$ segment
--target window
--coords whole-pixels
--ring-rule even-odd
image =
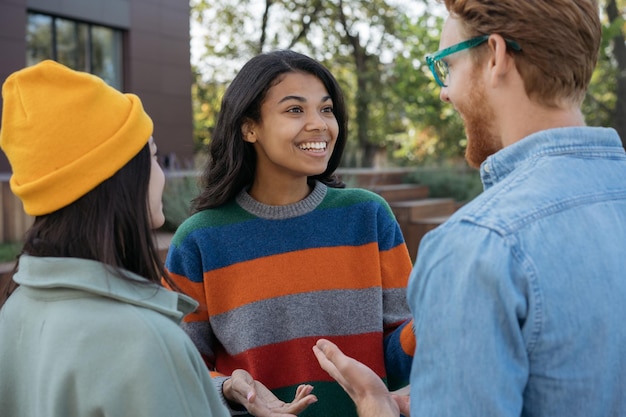
[[[62,18],[39,13],[30,12],[28,16],[27,31],[27,65],[31,65],[46,59],[53,59],[71,68],[92,73],[102,78],[110,85],[121,91],[123,87],[122,70],[122,32],[116,29]]]

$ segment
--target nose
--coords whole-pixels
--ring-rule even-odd
[[[325,120],[323,115],[317,112],[313,112],[309,117],[308,121],[307,126],[309,130],[313,130],[326,131],[328,127],[326,120]]]
[[[447,90],[447,87],[441,87],[440,94],[440,100],[447,103],[450,103],[450,101]]]

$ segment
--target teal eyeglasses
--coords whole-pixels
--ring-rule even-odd
[[[456,44],[444,49],[431,54],[426,55],[425,59],[438,85],[442,87],[447,87],[445,80],[447,79],[449,71],[447,62],[441,60],[445,57],[460,51],[478,46],[487,41],[490,35],[482,35]],[[517,42],[511,40],[505,39],[507,46],[516,51],[521,51],[521,48]]]

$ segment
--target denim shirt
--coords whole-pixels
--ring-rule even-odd
[[[414,317],[417,346],[411,373],[411,416],[548,416],[561,417],[626,416],[626,157],[617,132],[606,128],[575,127],[546,130],[529,136],[489,157],[480,168],[485,191],[453,215],[448,221],[424,237],[408,287],[408,301]]]

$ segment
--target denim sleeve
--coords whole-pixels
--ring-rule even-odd
[[[442,225],[423,239],[416,264],[409,281],[408,299],[415,321],[415,332],[419,345],[414,357],[411,374],[411,416],[521,416],[524,390],[528,376],[529,368],[524,326],[529,318],[529,291],[514,238],[465,222]]]

